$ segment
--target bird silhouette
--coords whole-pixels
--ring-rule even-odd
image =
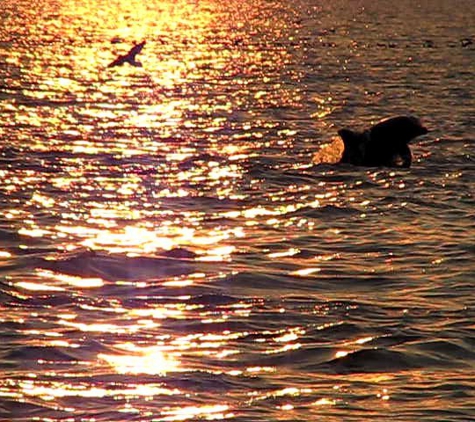
[[[141,52],[143,48],[147,41],[144,41],[135,45],[131,48],[127,54],[118,56],[117,58],[108,65],[109,69],[111,67],[120,66],[124,64],[124,63],[128,63],[133,66],[138,67],[142,67],[142,63],[136,60],[136,56]]]

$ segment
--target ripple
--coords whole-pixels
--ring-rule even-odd
[[[197,266],[192,259],[187,258],[195,255],[187,251],[179,250],[174,250],[174,252],[166,252],[167,258],[135,257],[131,257],[123,255],[118,255],[102,254],[94,252],[84,252],[62,260],[44,260],[39,264],[41,268],[83,277],[98,277],[109,281],[120,280],[129,280],[134,281],[163,278],[189,274],[197,270]]]

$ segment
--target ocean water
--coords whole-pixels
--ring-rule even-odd
[[[471,0],[324,0],[158,1],[1,0],[0,10],[0,421],[86,422],[216,420],[245,421],[475,421],[474,182],[475,11]],[[431,133],[412,142],[413,166],[409,169],[367,168],[334,164],[342,150],[334,136],[340,127],[367,128],[382,118],[408,113],[420,117]],[[106,67],[142,39],[147,43],[138,57],[144,67]]]

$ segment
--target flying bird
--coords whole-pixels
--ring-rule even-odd
[[[136,60],[136,56],[141,52],[143,48],[146,43],[146,40],[140,43],[133,46],[127,54],[118,56],[117,58],[108,65],[109,69],[111,67],[120,66],[124,64],[124,63],[128,63],[133,66],[138,67],[142,67],[142,63]]]

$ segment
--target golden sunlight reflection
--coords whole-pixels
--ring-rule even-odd
[[[19,123],[36,127],[55,127],[54,134],[62,133],[75,138],[62,146],[56,139],[54,144],[61,145],[62,151],[90,155],[111,154],[126,157],[168,149],[167,162],[175,149],[165,142],[161,145],[131,135],[138,129],[154,129],[164,138],[181,137],[183,128],[197,128],[209,133],[222,130],[228,119],[222,116],[211,119],[188,119],[187,116],[203,112],[210,116],[216,113],[231,114],[236,101],[223,94],[201,101],[193,94],[201,80],[219,84],[221,77],[240,70],[241,66],[249,67],[249,60],[257,64],[265,62],[266,58],[252,49],[244,54],[239,49],[225,48],[229,43],[229,34],[225,31],[214,32],[213,25],[222,18],[219,8],[211,7],[208,3],[183,0],[142,2],[135,0],[114,3],[111,7],[98,8],[95,2],[80,2],[76,0],[66,0],[57,5],[60,18],[51,26],[51,15],[36,14],[28,32],[36,37],[48,27],[48,36],[68,40],[64,55],[57,54],[57,43],[47,43],[31,62],[32,71],[27,75],[37,79],[39,90],[24,90],[24,95],[35,100],[55,100],[65,95],[85,102],[90,107],[80,107],[77,114],[61,108],[51,108],[45,114],[33,112],[27,107],[20,105]],[[141,54],[143,69],[127,65],[107,70],[107,66],[117,55],[127,53],[132,43],[145,39],[147,43]],[[231,181],[241,173],[239,165],[231,164],[210,169],[207,179]],[[238,145],[212,146],[233,161],[247,156],[246,146]],[[104,142],[89,140],[95,128],[109,132],[119,127],[120,135]],[[37,196],[34,200],[47,206],[53,206],[52,198]],[[88,33],[86,41],[84,28],[98,27],[101,31],[95,37]],[[34,142],[33,149],[46,151],[46,146],[41,142]],[[191,147],[181,160],[191,156],[197,150]],[[20,57],[12,56],[9,61],[21,65]],[[125,95],[136,82],[133,96]],[[251,135],[251,125],[245,130]],[[68,63],[57,62],[61,57]],[[166,95],[174,90],[176,95]]]
[[[334,137],[330,142],[321,146],[319,151],[315,154],[312,160],[314,164],[334,164],[338,162],[341,158],[343,153],[344,148],[343,141],[338,137]]]
[[[366,336],[368,337],[363,337],[358,339],[349,341],[342,344],[342,346],[347,348],[350,350],[340,350],[335,353],[335,358],[337,359],[345,357],[352,353],[356,352],[359,349],[353,348],[351,347],[357,345],[362,345],[366,343],[370,342],[375,338],[371,336]]]
[[[236,248],[233,246],[220,246],[222,247],[218,247],[207,250],[207,256],[205,256],[198,258],[199,260],[204,261],[222,261],[229,260],[231,255],[235,250]]]
[[[279,258],[288,256],[292,256],[297,254],[300,253],[300,250],[296,248],[290,248],[284,251],[280,252],[268,253],[269,258]]]
[[[74,384],[57,381],[46,383],[33,380],[18,381],[18,386],[23,397],[38,397],[46,401],[50,401],[59,398],[69,397],[92,398],[117,397],[118,395],[131,396],[151,397],[155,396],[164,395],[168,396],[181,394],[180,390],[176,389],[169,389],[157,384],[147,384],[135,385],[125,388],[112,388],[110,389],[92,386],[85,384]]]
[[[377,394],[377,397],[385,401],[390,399],[390,397],[386,388],[383,388],[382,392]]]
[[[361,345],[371,341],[375,338],[371,336],[369,336],[365,337],[359,338],[355,340],[351,340],[344,343],[343,342],[343,346],[348,347],[352,346],[353,345]]]
[[[184,279],[174,278],[173,280],[165,281],[163,282],[163,286],[176,287],[184,287],[193,285],[196,282],[188,278],[189,279]]]
[[[371,341],[375,338],[371,336],[367,336],[369,337],[364,337],[356,340],[355,343],[358,344],[363,344]]]
[[[265,354],[275,354],[282,353],[299,349],[302,347],[302,343],[296,342],[301,336],[305,335],[305,330],[299,327],[295,327],[287,330],[280,330],[274,333],[268,332],[266,334],[275,334],[273,347],[265,350],[264,351]],[[268,342],[263,338],[262,339],[258,339],[255,341],[262,342]]]
[[[249,333],[246,333],[225,331],[220,334],[203,333],[191,334],[175,338],[169,344],[176,350],[182,352],[192,353],[199,356],[221,356],[221,357],[232,354],[235,354],[235,350],[230,350],[224,348],[229,341],[246,336]]]
[[[258,391],[256,391],[249,393],[250,396],[253,401],[260,400],[265,400],[271,398],[291,396],[292,397],[296,397],[311,394],[314,390],[310,388],[287,387],[285,388],[271,391],[264,394]]]
[[[241,216],[248,220],[245,225],[251,225],[257,217],[276,216],[283,216],[287,214],[293,213],[303,208],[320,208],[321,204],[320,200],[316,198],[309,198],[304,201],[287,204],[281,204],[277,203],[274,207],[265,207],[261,205],[239,211],[228,211],[222,214],[223,217],[234,218]],[[275,219],[268,219],[266,222],[271,225],[280,220]],[[289,254],[293,254],[290,250]]]
[[[32,237],[37,237],[37,238],[46,236],[51,234],[50,230],[41,229],[35,226],[35,225],[32,221],[32,228],[29,229],[25,227],[20,229],[18,232],[21,235]],[[28,221],[24,223],[29,223]]]
[[[312,403],[313,406],[331,406],[336,404],[337,403],[336,400],[332,399],[325,398],[321,398]]]
[[[278,368],[274,367],[263,367],[257,366],[259,367],[250,367],[246,369],[246,371],[252,374],[253,373],[259,373],[272,372],[276,372]]]
[[[303,329],[298,327],[288,330],[288,332],[283,334],[283,335],[276,337],[274,337],[274,340],[278,342],[288,342],[293,341],[297,339],[301,336],[305,335],[306,331]]]
[[[123,334],[128,334],[137,332],[144,329],[150,329],[155,328],[160,325],[150,320],[140,320],[135,323],[133,323],[126,325],[118,325],[110,323],[88,323],[77,322],[63,318],[57,323],[64,326],[76,329],[83,332],[95,332]]]
[[[240,227],[225,229],[217,228],[206,231],[193,228],[174,225],[164,220],[161,226],[155,229],[139,226],[127,226],[123,229],[109,230],[102,230],[83,228],[72,228],[58,227],[63,231],[80,233],[87,238],[81,242],[82,246],[92,249],[104,249],[111,253],[142,254],[158,253],[180,247],[191,247],[198,255],[197,259],[208,261],[222,261],[228,259],[236,247],[229,245],[219,245],[219,243],[237,237],[244,237],[244,230]]]
[[[17,282],[13,284],[18,287],[26,290],[35,291],[63,291],[66,289],[56,286],[52,286],[44,283],[40,283],[30,282],[25,281],[23,282]]]
[[[333,98],[331,97],[323,98],[325,97],[317,96],[315,93],[314,98],[317,105],[317,111],[311,115],[313,116],[311,117],[315,117],[320,120],[318,121],[322,121],[324,122],[323,118],[329,115],[334,112],[336,108],[333,104]]]
[[[186,276],[180,277],[175,277],[171,280],[163,281],[163,286],[182,287],[189,286],[204,280],[207,274],[203,273],[193,273]],[[187,305],[184,309],[188,310],[194,307]],[[178,306],[177,309],[181,309],[183,307]]]
[[[39,193],[34,193],[32,198],[31,201],[37,203],[41,206],[45,208],[52,208],[55,204],[55,200],[52,198],[48,197],[44,195],[40,195]]]
[[[117,373],[124,374],[139,374],[162,375],[179,370],[180,363],[177,359],[178,355],[174,355],[165,352],[163,347],[159,346],[143,347],[139,347],[131,343],[115,345],[117,348],[126,352],[130,352],[130,354],[110,355],[112,354],[99,354],[98,358],[106,361],[109,365],[113,366]]]
[[[297,350],[301,348],[303,346],[299,343],[290,343],[292,344],[287,344],[279,348],[271,349],[266,350],[265,353],[268,354],[274,354],[283,353],[285,352]]]
[[[321,269],[316,267],[314,268],[306,268],[290,272],[290,276],[291,275],[302,277],[306,277],[312,274],[320,272],[321,270]]]
[[[149,317],[157,319],[164,319],[168,318],[181,319],[186,319],[184,312],[198,308],[198,305],[193,306],[193,305],[177,304],[173,306],[148,308],[134,309],[129,311],[129,316]]]
[[[0,2],[0,137],[0,190],[3,213],[0,217],[0,339],[0,420],[48,422],[139,422],[225,420],[259,421],[364,419],[381,420],[420,414],[421,402],[430,417],[461,417],[472,410],[473,382],[470,378],[473,301],[470,280],[464,278],[472,249],[466,235],[469,199],[466,165],[472,151],[461,130],[444,139],[428,138],[417,145],[414,170],[325,166],[340,161],[345,146],[336,131],[400,109],[393,99],[407,99],[409,109],[432,110],[419,102],[440,100],[442,93],[458,96],[460,106],[470,102],[473,86],[461,85],[468,69],[444,71],[422,63],[429,56],[439,64],[448,40],[436,33],[440,25],[425,24],[414,35],[392,15],[376,28],[373,16],[388,17],[371,1],[197,0],[5,0]],[[138,63],[110,66],[111,62],[144,40]],[[437,45],[417,55],[417,38],[428,26]],[[473,46],[449,48],[461,65],[472,58]],[[393,350],[400,356],[389,364],[376,360]],[[465,30],[449,21],[453,43]],[[377,41],[390,41],[398,42],[395,49],[378,48]],[[423,80],[418,77],[425,70],[432,71],[426,89]],[[452,153],[452,164],[441,165],[446,152]],[[461,108],[456,120],[466,117]]]
[[[90,288],[101,287],[104,285],[104,281],[100,278],[91,278],[74,276],[58,273],[48,270],[36,270],[36,273],[39,277],[50,280],[52,279],[62,284],[70,285],[70,286],[82,288]]]
[[[213,405],[191,406],[182,407],[164,408],[161,412],[164,417],[160,420],[167,421],[182,421],[190,419],[220,420],[233,418],[234,416],[229,406],[224,404],[222,405]]]

